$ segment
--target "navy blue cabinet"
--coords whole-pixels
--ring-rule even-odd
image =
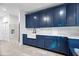
[[[27,38],[27,35],[25,34],[23,34],[23,44],[26,45],[30,45],[37,46],[37,39]]]
[[[70,52],[71,50],[72,55],[77,56],[77,51],[76,53],[75,48],[79,49],[79,39],[73,39],[69,38],[68,42],[69,41]]]
[[[77,3],[77,11],[76,9],[77,13],[77,18],[76,25],[79,26],[79,3]]]
[[[25,40],[22,42],[26,45],[30,45],[37,46],[37,42],[36,39],[32,39],[27,38],[22,40]]]
[[[30,45],[41,48],[47,49],[47,50],[59,52],[65,54],[69,55],[70,51],[69,53],[68,39],[67,37],[63,37],[53,36],[49,36],[39,35],[35,36],[38,38],[35,39],[29,38],[28,39],[26,34],[25,34],[23,34],[23,44],[26,45]]]
[[[69,4],[65,7],[68,7],[66,9],[67,13],[66,17],[67,15],[67,22],[66,20],[67,24],[65,25],[70,26],[76,26],[77,25],[76,21],[77,23],[77,7],[76,9],[77,5],[78,4]]]
[[[56,7],[54,9],[54,26],[57,27],[61,27],[66,25],[66,6],[64,5]]]
[[[37,47],[44,48],[44,37],[40,35],[35,36],[37,37]]]
[[[26,27],[29,28],[39,28],[39,20],[40,16],[39,18],[39,13],[32,13],[34,14],[30,14],[26,15]]]
[[[58,37],[58,41],[57,39],[58,43],[58,50],[63,53],[68,54],[69,54],[69,50],[68,39],[67,37]]]
[[[45,49],[49,49],[48,50],[60,52],[65,54],[69,54],[69,49],[68,42],[68,38],[67,37],[63,37],[51,36],[46,36],[45,39],[44,45]]]
[[[56,37],[48,36],[46,37],[45,38],[45,48],[51,50],[56,50],[58,48],[58,44],[57,39]]]
[[[27,38],[29,45],[37,46],[37,39]]]
[[[27,44],[26,41],[27,43],[27,38],[26,40],[27,36],[26,34],[23,34],[23,44]]]
[[[78,26],[79,24],[79,4],[77,3],[78,4],[74,3],[70,3],[72,4],[64,4],[59,6],[53,7],[43,10],[33,13],[29,14],[26,15],[26,27],[29,28],[33,28],[46,27],[57,27],[70,26]]]
[[[34,21],[30,19],[30,16],[32,15],[28,14],[25,16],[26,21],[25,19],[25,22],[26,28],[33,28],[33,22],[31,21]]]
[[[53,9],[51,8],[52,9],[48,9],[41,11],[40,12],[40,27],[52,27],[53,25]]]

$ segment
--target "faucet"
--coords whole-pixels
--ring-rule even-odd
[[[36,28],[34,28],[32,33],[36,34]]]

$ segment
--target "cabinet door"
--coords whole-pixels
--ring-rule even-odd
[[[79,2],[77,5],[77,11],[76,9],[77,13],[77,19],[76,23],[79,27]]]
[[[39,28],[39,13],[35,13],[27,15],[26,16],[26,27],[29,28]]]
[[[58,49],[57,38],[56,37],[52,37],[48,36],[50,37],[45,37],[45,41],[44,45],[46,49],[54,51],[56,51],[57,47]]]
[[[37,46],[37,47],[44,48],[44,39],[38,39],[37,43],[38,41]]]
[[[31,19],[31,15],[29,14],[25,16],[26,18],[25,25],[26,23],[26,28],[33,28],[34,24],[33,26],[33,20]]]
[[[76,4],[68,4],[67,7],[67,26],[75,26],[76,24],[76,19],[77,21],[76,17],[77,19],[76,15],[77,17],[76,10]]]
[[[27,39],[26,40],[27,36],[26,34],[23,34],[23,44],[26,45]]]
[[[33,46],[37,46],[37,39],[27,38],[28,44]]]
[[[35,40],[33,40],[29,38],[25,37],[25,34],[23,37],[23,44],[26,45],[34,45],[35,44]]]
[[[53,10],[51,9],[47,9],[40,12],[40,27],[52,27],[53,25]]]
[[[54,26],[57,27],[65,26],[66,24],[66,6],[64,4],[63,6],[59,6],[54,8]]]
[[[33,39],[28,38],[24,39],[23,38],[23,43],[24,45],[28,45],[37,46],[37,39]]]
[[[33,13],[31,17],[33,21],[34,28],[39,28],[40,24],[39,26],[40,16],[39,12],[35,12],[37,13]]]
[[[58,40],[58,48],[59,52],[63,53],[68,55],[69,53],[69,49],[68,42],[68,38],[64,37],[59,37]]]
[[[37,37],[37,47],[44,48],[44,37],[40,35],[35,36]]]

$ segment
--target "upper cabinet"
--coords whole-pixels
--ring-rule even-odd
[[[53,27],[53,10],[51,9],[46,9],[48,10],[44,10],[40,12],[40,27]]]
[[[32,24],[33,25],[31,18],[30,19],[31,15],[29,14],[25,16],[25,20],[26,18],[25,23],[25,24],[27,28],[33,28]]]
[[[79,26],[79,4],[77,4],[77,11],[76,9],[77,13],[77,18],[76,25]]]
[[[57,27],[61,27],[66,25],[66,6],[64,5],[60,6],[59,6],[55,8],[54,9],[54,26]]]
[[[69,4],[65,4],[54,7],[53,7],[43,10],[33,13],[29,14],[26,15],[26,27],[29,28],[33,28],[46,27],[62,27],[67,26],[65,27],[70,26],[79,26],[79,4],[73,3]]]
[[[75,26],[76,25],[77,17],[77,11],[76,6],[78,5],[74,4],[69,4],[65,7],[67,7],[66,12],[67,10],[67,16],[66,14],[67,18],[67,24],[65,25],[70,26]]]
[[[30,14],[26,15],[26,27],[29,28],[38,28],[39,26],[39,22],[40,16],[39,18],[39,13],[32,13],[34,14]]]

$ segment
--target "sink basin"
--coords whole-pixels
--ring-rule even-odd
[[[27,33],[27,38],[31,38],[36,39],[36,34],[29,33],[28,35]]]

